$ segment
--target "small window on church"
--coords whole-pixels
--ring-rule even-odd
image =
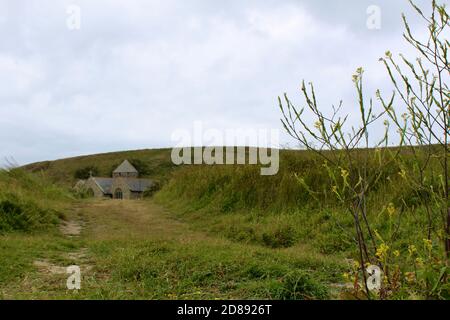
[[[121,189],[116,189],[114,198],[117,199],[123,199],[123,194]]]

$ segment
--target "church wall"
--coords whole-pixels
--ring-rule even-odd
[[[120,177],[116,177],[118,178],[113,179],[112,187],[111,191],[113,195],[113,198],[115,198],[115,194],[117,189],[121,189],[123,197],[123,199],[131,199],[131,192],[129,186],[126,182],[124,178]]]
[[[94,197],[99,198],[103,197],[104,195],[103,191],[102,191],[92,177],[85,182],[84,187],[85,190],[92,189],[94,193]]]

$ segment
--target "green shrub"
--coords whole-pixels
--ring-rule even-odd
[[[295,242],[296,238],[295,229],[290,226],[282,226],[276,228],[273,230],[262,233],[262,240],[265,245],[274,248],[291,247]]]
[[[36,204],[32,202],[22,202],[14,196],[10,196],[9,200],[4,200],[0,201],[0,232],[21,231],[29,231],[46,227],[57,224],[58,222],[58,215],[56,211],[49,209],[46,210],[41,208]]]
[[[153,197],[155,193],[159,191],[161,188],[161,184],[157,181],[155,181],[153,185],[146,190],[145,190],[143,194],[144,198],[149,198]]]
[[[282,278],[281,281],[272,281],[267,287],[271,298],[281,300],[323,300],[329,298],[329,293],[327,287],[316,281],[304,271],[296,270],[289,273]]]
[[[152,172],[147,162],[140,159],[134,158],[132,159],[130,159],[130,163],[134,166],[141,176],[147,176],[151,174]]]
[[[86,166],[88,167],[81,168],[76,170],[74,174],[74,178],[83,180],[87,179],[91,176],[98,176],[99,174],[99,170],[97,167],[93,166]]]
[[[246,243],[255,242],[257,241],[257,236],[255,231],[253,227],[247,226],[241,226],[233,225],[228,227],[227,231],[225,232],[225,236],[229,239],[235,241]]]
[[[47,181],[46,177],[41,174],[32,174],[20,169],[12,169],[10,170],[0,170],[0,233],[4,233],[14,231],[23,231],[28,232],[36,230],[48,228],[57,224],[59,220],[64,218],[63,214],[57,209],[67,201],[72,199],[68,192]]]

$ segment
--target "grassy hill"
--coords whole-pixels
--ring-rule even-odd
[[[95,167],[100,175],[108,176],[113,168],[125,159],[141,161],[148,169],[146,176],[162,181],[162,189],[149,201],[170,210],[172,217],[188,225],[194,230],[235,243],[247,251],[246,246],[262,247],[266,250],[283,250],[290,249],[301,250],[313,257],[323,256],[344,262],[356,258],[358,254],[354,229],[354,222],[348,208],[336,196],[323,160],[308,151],[280,150],[280,169],[278,175],[261,177],[259,165],[208,165],[174,166],[170,158],[170,149],[156,149],[100,154],[31,164],[24,167],[37,179],[48,179],[58,185],[57,190],[66,190],[76,181],[75,174],[78,170],[88,167]],[[366,202],[368,222],[376,233],[373,242],[373,251],[389,250],[392,266],[409,275],[415,269],[417,279],[412,285],[404,278],[405,287],[397,293],[397,298],[430,296],[437,297],[448,296],[448,287],[435,284],[443,276],[442,261],[436,258],[442,255],[442,234],[432,231],[430,242],[426,241],[430,218],[433,223],[433,230],[440,230],[442,222],[438,205],[428,199],[418,187],[404,182],[401,174],[405,168],[413,175],[415,168],[411,161],[412,157],[405,148],[402,162],[385,165]],[[379,171],[381,161],[374,150],[359,150],[358,154],[369,153],[369,161],[363,164],[356,158],[355,171],[345,174],[357,176],[357,170],[364,165],[371,171]],[[427,182],[436,190],[442,187],[442,177],[434,173],[434,167],[439,165],[439,159],[431,158],[431,166],[427,174]],[[337,169],[337,178],[343,180],[341,169]],[[46,199],[51,193],[35,196]],[[387,235],[392,238],[382,238]]]
[[[337,200],[329,186],[328,176],[323,167],[323,160],[306,151],[280,150],[280,172],[273,176],[261,176],[259,165],[219,165],[213,166],[199,165],[175,167],[170,160],[170,149],[128,151],[85,156],[32,164],[24,167],[31,172],[39,172],[58,184],[68,187],[75,183],[75,171],[87,167],[96,167],[100,176],[109,176],[112,169],[126,159],[142,161],[149,169],[146,176],[163,181],[163,188],[156,196],[156,201],[172,209],[201,229],[214,233],[218,233],[238,242],[255,243],[270,247],[289,247],[300,242],[311,244],[319,251],[325,253],[340,251],[344,252],[354,247],[353,225],[351,217],[345,213],[346,209]],[[399,168],[392,164],[385,175],[389,175],[389,184],[383,179],[367,205],[375,211],[381,212],[386,203],[398,204],[405,199],[414,203],[414,191],[412,187],[403,186],[398,174]],[[371,216],[379,231],[388,228],[387,221],[376,216]],[[412,241],[410,237],[419,236],[408,228],[399,231],[404,238],[405,243]],[[414,222],[420,229],[426,222],[418,219]]]
[[[0,196],[6,200],[14,198],[9,193],[12,189],[24,204],[31,200],[43,213],[51,213],[49,224],[53,226],[61,223],[61,219],[83,226],[79,236],[68,236],[56,229],[40,228],[37,224],[25,229],[12,229],[0,234],[0,247],[3,253],[0,257],[0,298],[118,298],[195,299],[200,298],[211,299],[219,297],[233,299],[323,299],[337,294],[327,286],[341,282],[339,276],[345,269],[342,256],[317,254],[306,244],[282,243],[287,249],[273,250],[279,244],[263,245],[250,243],[202,229],[200,221],[195,222],[181,210],[181,215],[166,209],[173,204],[189,206],[187,193],[183,201],[163,200],[176,181],[190,175],[194,169],[203,171],[204,167],[180,167],[173,171],[168,160],[170,154],[169,150],[143,150],[74,158],[35,164],[26,166],[27,171],[20,169],[2,172],[0,179]],[[150,165],[154,174],[167,180],[165,190],[157,200],[164,206],[157,205],[153,200],[124,202],[83,199],[75,199],[66,191],[74,180],[73,175],[80,168],[95,165],[102,174],[107,174],[111,167],[125,158],[155,161]],[[78,294],[65,290],[65,265],[80,264],[84,272],[83,289]],[[210,167],[207,172],[213,178],[227,166]],[[183,183],[195,184],[194,175]],[[0,211],[0,216],[8,216],[9,212]],[[211,221],[205,216],[203,221],[205,225]],[[28,212],[23,206],[17,212]],[[252,166],[244,170],[260,170]],[[281,230],[278,237],[283,237],[285,230]],[[230,207],[229,213],[237,208]],[[262,185],[270,185],[261,180]],[[281,221],[287,217],[280,215]],[[261,220],[261,228],[266,224]]]
[[[116,152],[75,157],[53,161],[48,161],[33,163],[22,167],[30,172],[42,172],[53,181],[64,186],[71,186],[77,181],[75,174],[77,170],[89,167],[94,167],[98,169],[98,176],[110,176],[112,169],[118,166],[124,159],[142,161],[148,165],[148,172],[146,176],[161,180],[165,180],[174,167],[170,159],[170,149],[153,149],[149,150],[143,150]]]

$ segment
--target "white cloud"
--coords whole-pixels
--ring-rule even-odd
[[[171,146],[170,133],[179,128],[190,128],[194,120],[201,120],[218,129],[241,127],[255,127],[280,128],[277,96],[287,91],[294,101],[300,102],[299,86],[303,78],[316,84],[320,100],[326,108],[342,99],[348,101],[347,110],[351,110],[354,97],[351,75],[358,66],[366,66],[369,94],[379,87],[386,87],[386,79],[382,66],[376,61],[386,49],[404,51],[401,37],[399,5],[385,0],[381,1],[383,19],[381,31],[367,31],[365,20],[368,1],[348,1],[333,5],[311,1],[247,1],[210,2],[205,0],[189,1],[57,1],[28,1],[26,6],[12,1],[0,1],[0,130],[0,157],[13,156],[21,163],[73,155],[124,149]],[[81,9],[81,28],[78,32],[66,29],[66,5],[77,3]]]

